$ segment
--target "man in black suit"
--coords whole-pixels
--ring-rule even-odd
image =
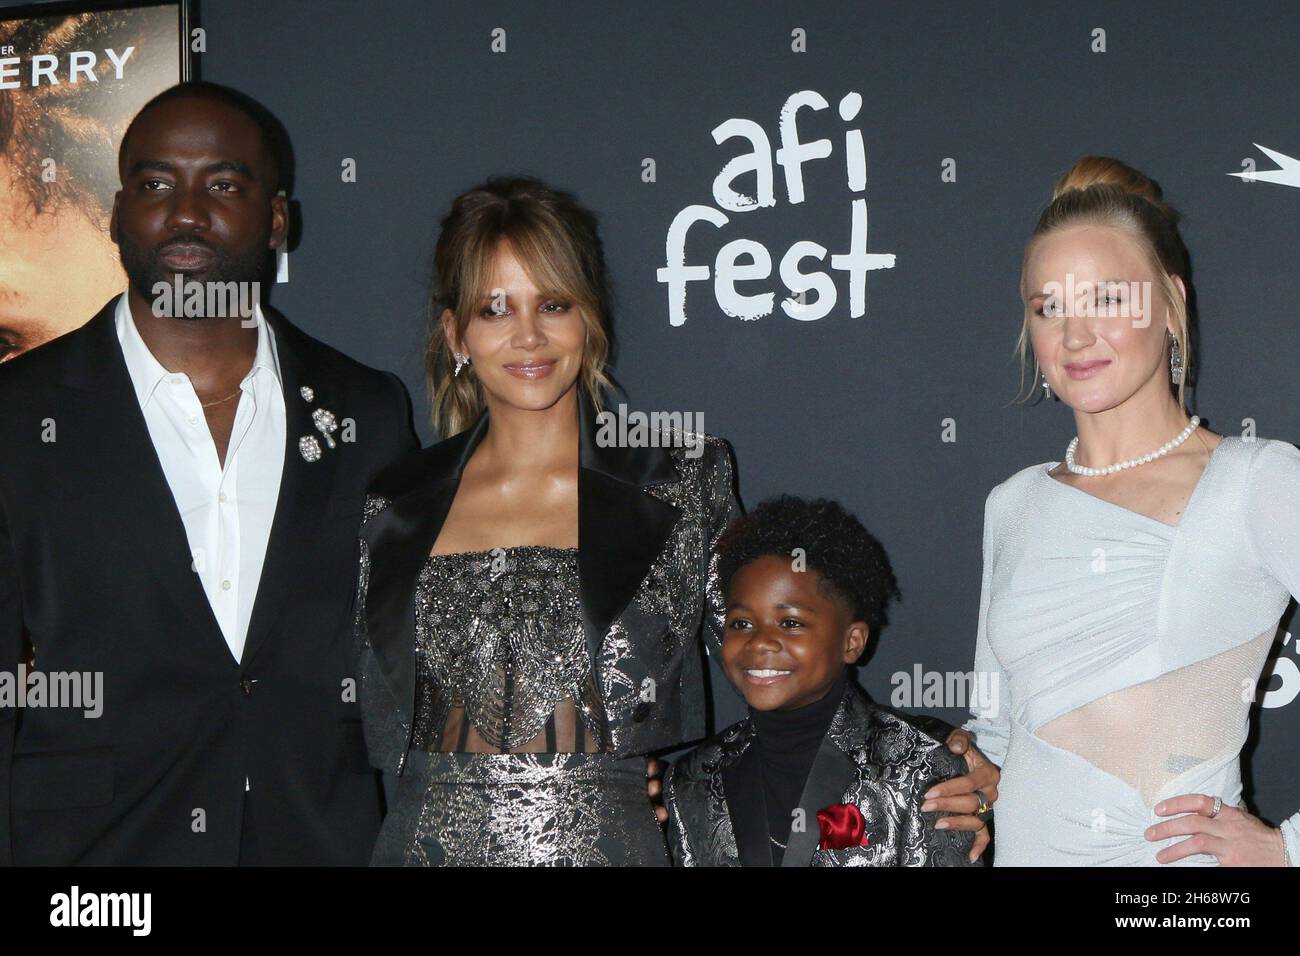
[[[364,367],[271,314],[205,297],[191,310],[161,294],[178,276],[187,289],[254,288],[287,233],[288,142],[267,111],[240,94],[211,84],[183,84],[148,103],[124,135],[113,227],[130,287],[82,327],[0,367],[0,678],[0,799],[0,862],[11,864],[365,865],[382,816],[380,790],[364,749],[355,692],[351,637],[357,536],[366,487],[377,470],[416,447],[407,392],[395,376]],[[50,688],[62,680],[63,696],[15,698],[14,689],[33,673]],[[99,686],[96,706],[70,706],[69,688]]]

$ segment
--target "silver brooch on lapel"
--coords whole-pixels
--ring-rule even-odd
[[[312,412],[312,417],[317,429],[325,440],[329,448],[336,448],[336,443],[330,434],[338,430],[337,420],[332,412],[319,407]]]
[[[315,436],[305,435],[299,439],[298,447],[303,458],[308,462],[314,462],[319,460],[322,455],[322,450]]]
[[[331,435],[339,429],[337,419],[333,412],[323,408],[312,409],[311,417],[316,429],[324,440],[329,449],[337,448],[337,444]],[[298,444],[301,455],[308,463],[319,461],[323,452],[320,442],[315,435],[308,434],[301,437]],[[304,385],[298,391],[305,402],[315,401],[315,393],[312,387]]]

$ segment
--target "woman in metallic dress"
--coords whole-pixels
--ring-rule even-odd
[[[597,420],[608,386],[607,292],[595,221],[572,197],[530,179],[496,179],[459,196],[443,223],[435,257],[435,319],[426,358],[436,427],[447,439],[399,462],[378,478],[366,503],[357,610],[363,723],[372,762],[382,770],[389,810],[373,856],[375,865],[668,865],[666,844],[647,791],[645,755],[704,735],[703,665],[698,636],[710,583],[708,556],[723,528],[737,512],[729,450],[723,440],[678,430],[643,434],[641,442],[610,443]]]

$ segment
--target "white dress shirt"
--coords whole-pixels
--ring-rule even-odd
[[[196,573],[235,661],[241,660],[278,499],[286,442],[286,409],[274,335],[258,305],[253,311],[258,337],[253,365],[241,383],[236,413],[223,467],[194,387],[186,373],[167,371],[151,353],[137,330],[124,293],[116,306],[116,329],[127,367],[153,443],[184,526]]]

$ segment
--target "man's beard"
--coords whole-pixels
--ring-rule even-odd
[[[124,235],[118,237],[119,255],[131,287],[143,300],[153,303],[158,296],[158,283],[173,287],[178,275],[185,286],[192,282],[211,283],[255,283],[266,273],[271,258],[266,243],[269,239],[269,233],[243,253],[233,254],[197,236],[176,236],[157,247],[147,248],[134,242]],[[213,256],[211,263],[201,271],[178,272],[164,263],[162,258],[167,249],[179,245],[194,245],[208,250]],[[209,318],[202,314],[186,314],[187,310],[176,308],[172,313],[175,318],[190,319]],[[225,316],[210,316],[217,319]]]

